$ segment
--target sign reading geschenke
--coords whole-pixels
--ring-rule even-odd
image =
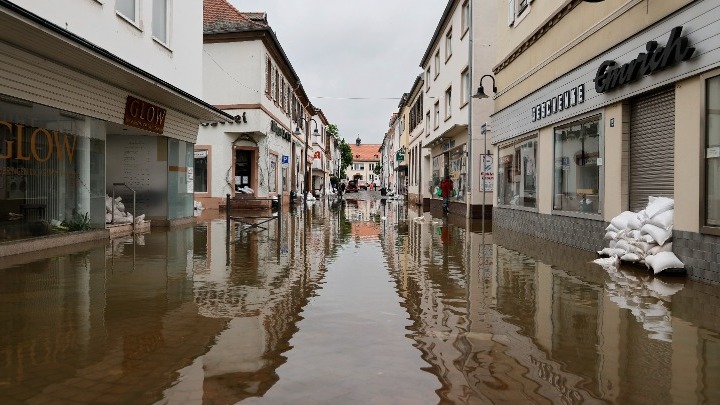
[[[571,88],[556,96],[532,108],[531,114],[533,123],[549,116],[581,103],[585,101],[585,84],[581,84],[576,87]]]

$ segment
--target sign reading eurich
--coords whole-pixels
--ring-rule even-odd
[[[164,123],[166,115],[166,110],[153,104],[138,99],[131,96],[127,96],[124,120],[124,124],[130,126],[142,129],[161,134],[163,133]]]

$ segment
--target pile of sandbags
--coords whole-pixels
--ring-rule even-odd
[[[602,256],[616,257],[625,262],[643,263],[656,274],[668,269],[681,269],[685,266],[672,251],[672,238],[674,207],[674,202],[672,198],[651,196],[645,209],[639,212],[626,211],[613,218],[607,228],[604,239],[608,241],[608,247],[598,252]]]
[[[133,223],[133,216],[131,213],[127,212],[121,197],[116,197],[114,201],[109,195],[106,195],[105,202],[106,213],[105,218],[107,224],[128,224]],[[139,224],[144,222],[145,213],[135,218],[135,223]]]

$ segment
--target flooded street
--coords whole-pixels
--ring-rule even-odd
[[[398,201],[348,199],[343,202],[315,202],[310,208],[298,207],[255,227],[232,220],[229,235],[225,218],[203,213],[195,227],[153,232],[127,239],[75,247],[55,254],[3,258],[0,267],[0,393],[2,404],[214,404],[253,403],[281,404],[592,403],[645,404],[720,403],[720,288],[676,277],[653,277],[638,268],[616,268],[593,263],[596,255],[497,229],[482,235],[477,225],[419,214]]]

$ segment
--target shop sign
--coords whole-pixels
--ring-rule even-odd
[[[493,159],[493,155],[481,155],[482,159],[480,164],[482,165],[480,174],[481,176],[481,191],[493,191],[494,180]]]
[[[666,47],[658,47],[656,41],[649,41],[646,45],[647,53],[639,53],[636,58],[620,66],[614,61],[604,61],[597,70],[594,80],[596,93],[602,93],[640,79],[643,75],[649,75],[657,71],[689,59],[694,52],[695,48],[689,46],[688,38],[681,36],[682,26],[672,28]]]
[[[66,154],[69,162],[72,162],[77,143],[77,135],[60,132],[43,128],[35,128],[16,123],[12,123],[0,120],[0,159],[15,159],[25,161],[30,161],[45,162],[53,158],[57,161],[63,160]],[[7,135],[3,134],[2,127],[8,128]]]
[[[581,84],[576,87],[569,89],[558,95],[532,108],[531,113],[533,122],[538,121],[549,116],[581,103],[585,101],[585,84]]]
[[[161,134],[163,133],[164,123],[166,115],[166,110],[150,103],[135,98],[131,96],[127,96],[124,120],[123,124]]]
[[[396,161],[401,162],[405,160],[405,152],[404,150],[400,150],[396,152]]]
[[[315,159],[320,159],[321,157],[321,152],[319,151],[315,151],[313,157]]]
[[[281,127],[278,123],[273,120],[271,120],[271,131],[280,137],[286,140],[286,141],[290,141],[292,137],[290,132]]]
[[[194,158],[198,159],[202,158],[206,158],[208,154],[208,151],[206,150],[201,150],[199,151],[194,151]]]

